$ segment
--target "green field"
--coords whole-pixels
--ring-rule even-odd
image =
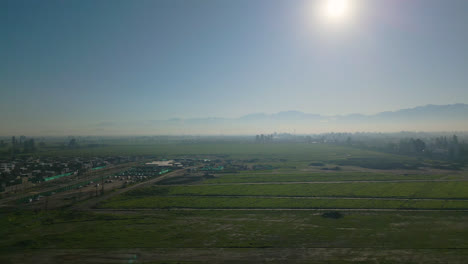
[[[2,213],[0,221],[2,226],[0,248],[4,251],[27,243],[30,248],[64,248],[147,247],[170,247],[174,245],[181,247],[279,247],[350,246],[350,241],[344,237],[355,237],[353,242],[356,247],[428,248],[434,247],[468,248],[468,241],[464,238],[468,237],[468,215],[452,212],[421,212],[416,215],[407,212],[391,213],[347,213],[342,219],[329,219],[313,212],[294,211],[290,212],[247,212],[237,211],[223,212],[219,211],[177,212],[160,211],[155,213],[110,214],[80,213],[67,211],[53,212],[46,213]],[[379,231],[391,237],[387,240],[378,235]],[[22,232],[21,236],[13,235]],[[398,240],[405,237],[409,240]],[[426,232],[430,228],[432,233]],[[231,239],[236,236],[240,239]]]
[[[173,261],[180,264],[185,261],[216,262],[223,260],[234,263],[237,261],[254,263],[263,262],[264,257],[256,254],[266,254],[272,257],[277,256],[269,248],[288,257],[288,261],[310,263],[308,251],[314,249],[314,257],[317,262],[336,263],[353,263],[352,259],[347,262],[341,261],[351,256],[361,260],[357,263],[391,263],[400,262],[411,263],[423,260],[427,263],[462,263],[468,253],[468,214],[452,212],[420,212],[416,214],[411,212],[346,213],[343,218],[335,219],[325,218],[314,212],[289,211],[285,212],[205,211],[163,211],[143,213],[115,214],[80,213],[64,211],[43,213],[0,213],[1,230],[0,255],[1,263],[22,263],[34,256],[36,263],[59,262],[64,260],[74,263],[128,263],[129,257],[135,254],[141,263],[156,263],[154,261]],[[101,257],[96,262],[96,253]],[[156,256],[150,252],[157,252]]]
[[[387,162],[402,161],[411,163],[418,160],[414,158],[364,150],[343,146],[323,144],[296,144],[292,143],[270,144],[230,143],[178,144],[180,143],[166,144],[125,144],[120,143],[94,148],[68,149],[43,152],[41,155],[60,156],[95,156],[118,155],[165,155],[172,157],[198,155],[222,155],[228,157],[239,159],[248,158],[271,159],[287,159],[290,161],[302,162],[319,161],[342,160],[350,158],[370,158],[375,159],[379,158],[383,159]]]
[[[245,172],[237,174],[221,174],[216,178],[203,181],[204,184],[216,184],[239,183],[251,183],[274,182],[306,182],[329,181],[385,181],[408,180],[428,180],[451,179],[459,179],[464,177],[462,176],[432,175],[414,174],[407,175],[383,173],[357,172],[308,172],[296,173],[273,172],[269,172],[253,173],[249,172]]]
[[[226,160],[252,168],[255,165],[271,165],[274,169],[241,171],[237,173],[218,173],[194,172],[166,179],[165,185],[147,185],[119,194],[107,192],[110,197],[83,211],[67,208],[46,211],[18,210],[0,210],[0,263],[156,263],[392,263],[465,263],[468,256],[468,184],[466,171],[449,171],[433,170],[430,166],[441,162],[380,153],[341,146],[314,144],[244,144],[215,143],[211,144],[160,144],[138,145],[124,144],[88,149],[63,150],[47,154],[54,155],[153,155],[157,158],[181,158]],[[339,170],[321,170],[340,166]]]
[[[468,209],[468,201],[446,200],[396,200],[374,199],[326,199],[286,198],[267,198],[263,197],[259,198],[245,197],[165,197],[158,196],[154,197],[140,197],[132,199],[116,199],[102,205],[102,208],[117,209],[124,209],[159,208],[163,209],[176,208],[228,209],[295,209],[444,209],[448,210],[453,209]]]
[[[248,163],[260,162],[264,165],[269,165],[289,171],[301,168],[307,168],[311,162],[321,162],[332,165],[357,166],[372,169],[407,169],[414,170],[420,167],[438,167],[442,165],[451,168],[459,168],[458,164],[442,161],[434,161],[426,159],[385,153],[355,148],[347,146],[324,144],[302,144],[290,143],[268,144],[236,143],[194,143],[190,144],[172,143],[161,144],[157,143],[137,143],[117,141],[100,147],[71,149],[46,149],[33,154],[37,156],[118,156],[122,155],[141,156],[155,156],[161,158],[169,158],[196,157],[200,158],[211,157],[220,157],[238,160]]]
[[[154,186],[135,190],[113,198],[100,205],[100,208],[124,209],[137,208],[237,208],[262,208],[305,209],[310,208],[331,209],[335,208],[346,209],[468,209],[468,182],[398,182],[382,183],[353,182],[349,183],[322,183],[300,184],[250,184],[216,185],[158,186]]]
[[[468,182],[369,182],[352,182],[348,183],[334,183],[286,184],[256,184],[210,185],[164,186],[158,186],[143,188],[126,193],[122,196],[131,197],[159,195],[203,195],[208,196],[212,195],[237,196],[302,196],[321,197],[325,196],[340,197],[381,197],[404,198],[432,198],[455,199],[468,199]]]

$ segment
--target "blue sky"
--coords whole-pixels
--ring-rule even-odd
[[[351,1],[353,16],[337,24],[320,23],[316,11],[322,1],[250,0],[223,1],[205,0],[130,1],[104,0],[38,1],[0,0],[0,122],[4,133],[56,133],[66,128],[71,131],[103,122],[128,122],[174,118],[213,117],[235,117],[258,112],[272,113],[291,110],[328,115],[358,113],[368,114],[429,104],[468,103],[468,1],[462,0],[359,0]]]

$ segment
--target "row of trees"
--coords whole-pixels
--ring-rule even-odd
[[[418,139],[411,138],[409,139],[401,139],[398,145],[397,151],[401,153],[422,153],[427,150],[426,149],[426,144],[423,140],[418,138]]]
[[[274,135],[272,134],[267,135],[261,134],[260,135],[256,135],[255,140],[256,143],[266,143],[273,142],[273,139]]]
[[[340,144],[381,151],[399,154],[425,156],[432,158],[439,158],[457,161],[468,161],[468,134],[452,135],[445,133],[427,133],[405,132],[397,133],[328,133],[312,135],[273,134],[269,135],[260,134],[255,136],[255,143],[269,143],[274,141],[278,143],[283,142],[312,143]]]
[[[423,138],[403,138],[398,141],[400,142],[390,141],[383,145],[378,140],[360,141],[355,143],[356,145],[394,153],[412,155],[422,155],[434,158],[446,158],[452,160],[468,160],[468,144],[464,142],[459,142],[458,137],[454,135],[450,137],[444,136]]]

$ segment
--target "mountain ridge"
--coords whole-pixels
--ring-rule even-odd
[[[431,111],[433,114],[435,110],[437,112],[447,114],[447,111],[452,111],[452,113],[462,113],[468,115],[468,104],[460,103],[455,104],[441,105],[428,104],[423,106],[416,106],[418,107],[400,109],[392,111],[385,111],[374,114],[368,114],[356,113],[341,115],[326,115],[310,113],[294,110],[282,111],[270,114],[259,112],[261,113],[252,113],[235,118],[213,117],[185,118],[172,118],[165,120],[157,120],[160,121],[171,121],[178,120],[176,121],[191,120],[217,120],[221,119],[226,120],[250,120],[270,118],[275,119],[302,118],[306,119],[327,118],[340,118],[357,117],[359,118],[366,117],[387,116],[404,114],[404,115],[417,113],[423,111]]]
[[[271,114],[261,113],[254,113],[234,118],[213,117],[201,118],[171,118],[166,120],[118,121],[104,121],[93,126],[84,133],[93,134],[113,134],[117,132],[121,134],[143,134],[186,135],[190,134],[203,135],[223,135],[260,134],[278,132],[310,134],[315,133],[342,132],[389,132],[412,131],[420,132],[463,131],[468,131],[468,104],[459,103],[448,105],[428,105],[391,111],[387,111],[369,115],[356,113],[345,115],[328,115],[312,114],[291,110]]]

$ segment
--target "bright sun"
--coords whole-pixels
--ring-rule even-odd
[[[329,20],[337,22],[343,20],[348,16],[350,9],[350,0],[326,0],[324,4],[324,13]]]

